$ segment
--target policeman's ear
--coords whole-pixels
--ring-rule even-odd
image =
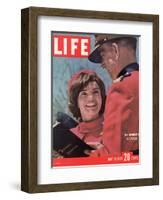
[[[119,46],[118,47],[117,43],[112,43],[112,47],[114,54],[114,59],[117,61],[119,57],[120,53]]]

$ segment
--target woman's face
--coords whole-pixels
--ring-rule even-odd
[[[78,107],[79,107],[82,119],[82,121],[91,121],[97,118],[98,118],[100,109],[101,109],[102,104],[102,100],[101,93],[100,89],[98,85],[95,81],[88,83],[88,85],[81,90],[78,97]]]

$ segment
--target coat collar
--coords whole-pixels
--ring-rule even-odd
[[[139,64],[137,63],[132,63],[126,66],[126,67],[121,70],[117,77],[118,78],[125,75],[127,72],[127,74],[132,72],[133,71],[139,71]]]

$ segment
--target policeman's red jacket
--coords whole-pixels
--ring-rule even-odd
[[[107,96],[105,109],[104,118],[103,134],[102,139],[104,147],[98,150],[91,154],[91,156],[101,156],[111,154],[120,154],[121,152],[125,152],[134,151],[139,149],[139,72],[136,70],[129,73],[124,74],[115,80],[115,81],[109,89]]]

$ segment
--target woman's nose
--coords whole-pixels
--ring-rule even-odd
[[[91,101],[94,99],[94,95],[93,94],[89,94],[88,96],[88,100]]]

